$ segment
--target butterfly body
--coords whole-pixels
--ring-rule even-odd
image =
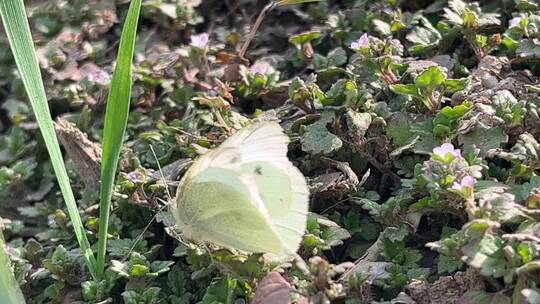
[[[304,175],[286,158],[288,138],[277,123],[264,122],[253,124],[238,131],[219,146],[197,159],[182,179],[177,193],[175,214],[177,230],[186,237],[193,240],[211,243],[248,252],[267,252],[282,256],[294,253],[298,248],[305,230],[308,210],[308,190]]]

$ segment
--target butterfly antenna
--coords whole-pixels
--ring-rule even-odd
[[[162,206],[158,211],[152,218],[149,222],[144,228],[142,232],[137,236],[127,255],[122,259],[122,262],[125,262],[129,256],[130,256],[134,249],[141,240],[146,232],[147,232],[150,226],[154,221],[155,220],[158,213],[161,213],[165,206]]]
[[[164,182],[166,193],[167,195],[169,200],[172,201],[172,197],[168,186],[166,181],[160,164],[154,149],[152,145],[150,144],[149,146],[155,160],[157,164],[160,174],[163,184]]]
[[[122,262],[124,262],[130,256],[134,249],[142,239],[144,235],[148,230],[150,226],[154,221],[155,220],[157,215],[162,213],[163,209],[165,208],[166,204],[162,205],[164,206],[161,206],[151,219],[147,225],[145,226],[143,230],[136,238],[127,255],[123,258]],[[169,200],[172,201],[172,197],[170,193],[169,189],[163,174],[162,169],[154,149],[152,145],[150,144],[149,146],[155,160],[157,164],[161,177],[162,181],[165,186],[166,193]]]
[[[165,185],[166,193],[169,200],[170,201],[174,200],[173,199],[168,186],[165,178],[160,164],[154,149],[152,145],[150,144],[149,146],[151,151],[153,155],[159,170],[163,184]],[[211,252],[209,248],[203,243],[204,248],[205,248],[209,255],[211,262],[212,266],[214,264],[214,260]],[[177,240],[181,243],[187,247],[191,246],[182,240],[182,235],[178,234]],[[161,207],[157,213],[161,213],[163,209],[166,206]],[[166,204],[167,203],[162,200],[163,199],[157,198],[159,200]],[[157,214],[156,214],[152,220],[152,222],[155,218]]]

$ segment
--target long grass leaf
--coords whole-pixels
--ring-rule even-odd
[[[2,303],[17,303],[24,304],[25,300],[17,282],[14,277],[13,271],[10,265],[10,260],[5,250],[5,243],[2,232],[3,228],[0,222],[0,299],[2,299]]]
[[[107,101],[102,145],[103,149],[102,156],[100,202],[99,232],[98,237],[97,268],[97,275],[99,279],[102,275],[104,270],[108,230],[109,212],[115,176],[128,118],[131,97],[132,77],[132,63],[135,45],[135,40],[141,4],[141,0],[133,0],[130,5],[128,13],[123,28],[119,46],[116,65],[112,78],[110,90]]]
[[[323,1],[321,0],[281,0],[276,2],[277,5],[280,6],[292,5],[299,4],[307,3],[318,2]]]
[[[95,276],[95,268],[96,262],[85,232],[71,187],[55,132],[53,126],[53,122],[50,113],[38,63],[23,2],[22,0],[0,0],[0,15],[17,65],[47,149],[62,193],[67,206],[69,216],[71,220],[78,241],[88,267],[92,275]]]

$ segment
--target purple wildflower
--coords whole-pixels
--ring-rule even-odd
[[[356,41],[352,42],[350,46],[351,49],[358,50],[369,46],[369,37],[367,33],[365,33]]]
[[[126,174],[127,179],[134,183],[139,183],[144,181],[144,176],[142,173],[135,171],[131,172],[130,172]]]
[[[454,189],[460,191],[461,191],[466,188],[467,189],[473,189],[476,183],[476,179],[474,177],[470,176],[466,176],[464,177],[463,177],[460,183],[456,182],[455,181],[452,187],[452,189]]]
[[[207,33],[202,33],[198,35],[192,35],[191,38],[191,45],[197,48],[202,49],[206,48],[208,44],[209,40],[209,34]]]
[[[258,74],[262,74],[263,75],[267,73],[269,69],[269,64],[265,62],[255,62],[250,68],[250,72],[254,75]]]
[[[433,154],[437,155],[442,158],[444,159],[448,153],[452,154],[455,157],[461,157],[461,152],[459,149],[455,149],[453,145],[450,143],[446,143],[442,145],[433,149]]]
[[[520,27],[521,17],[515,17],[510,20],[509,21],[509,28],[516,27]]]
[[[385,271],[383,267],[379,266],[374,266],[369,270],[370,275],[369,279],[370,283],[372,283],[379,277],[385,273]]]

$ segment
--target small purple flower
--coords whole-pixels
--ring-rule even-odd
[[[367,33],[366,33],[362,35],[358,40],[351,43],[350,48],[354,50],[358,50],[369,46],[369,37]]]
[[[369,273],[370,275],[369,279],[370,283],[372,283],[379,277],[385,273],[385,271],[383,267],[379,266],[374,266],[370,269]]]
[[[250,72],[254,75],[260,74],[263,75],[267,73],[269,69],[269,64],[265,62],[255,62],[250,68]]]
[[[464,177],[463,177],[460,183],[456,182],[455,181],[452,187],[452,189],[454,189],[460,191],[464,190],[465,189],[473,189],[476,183],[476,179],[474,177],[470,176],[466,176]]]
[[[450,143],[446,143],[442,145],[433,149],[433,154],[437,155],[442,158],[444,159],[448,153],[452,154],[455,158],[461,157],[461,152],[459,149],[455,149],[453,145]]]
[[[509,21],[509,28],[516,27],[520,27],[521,17],[515,17],[510,20]]]
[[[144,176],[141,172],[133,171],[134,172],[130,172],[126,175],[127,179],[134,183],[139,183],[144,181]]]
[[[191,38],[191,45],[197,48],[202,49],[206,48],[208,44],[209,40],[209,34],[207,33],[202,33],[198,35],[192,35]]]

